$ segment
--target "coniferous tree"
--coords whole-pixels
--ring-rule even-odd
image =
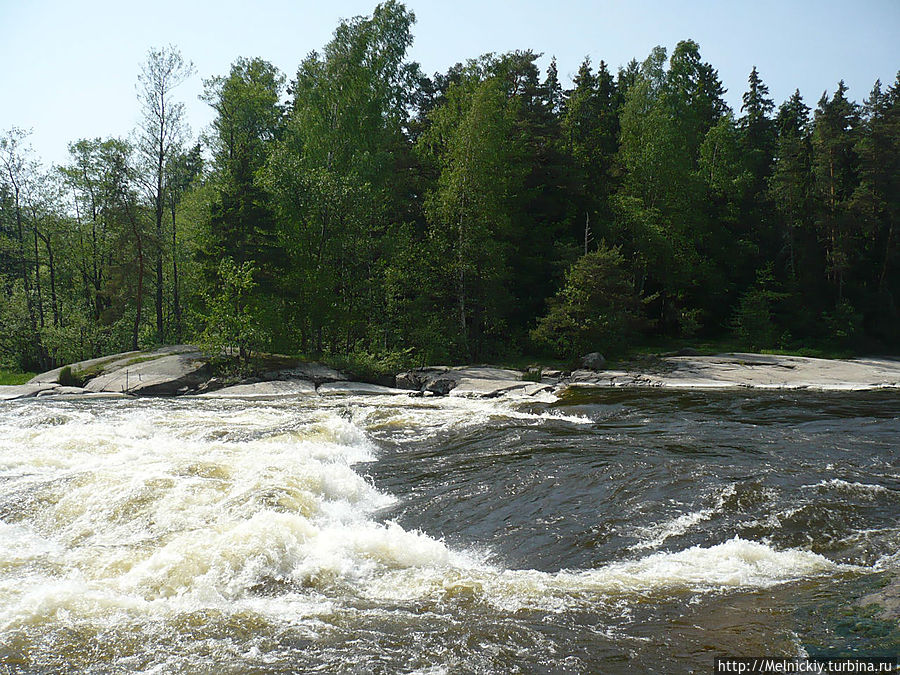
[[[857,158],[855,150],[859,121],[858,106],[846,98],[847,87],[841,80],[833,98],[824,93],[815,112],[812,136],[814,191],[816,198],[816,224],[826,251],[826,272],[834,290],[835,302],[840,304],[844,299],[844,284],[848,271],[853,264],[860,233],[850,210],[850,201],[857,179]]]

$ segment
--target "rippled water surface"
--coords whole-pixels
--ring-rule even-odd
[[[446,673],[710,672],[715,655],[894,654],[900,646],[900,629],[856,602],[894,577],[900,567],[900,397],[895,393],[667,393],[658,391],[584,390],[559,401],[337,396],[258,401],[201,399],[22,401],[0,403],[0,672],[175,673],[399,672]]]

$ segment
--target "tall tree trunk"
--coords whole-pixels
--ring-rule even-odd
[[[10,175],[14,189],[14,198],[20,261],[20,271],[26,299],[26,304],[31,326],[32,334],[36,332],[37,327],[33,304],[33,300],[30,288],[30,280],[28,272],[26,246],[26,242],[24,234],[24,226],[21,209],[20,198],[20,192],[18,184],[14,181],[12,171]]]
[[[40,263],[39,258],[38,235],[37,228],[33,226],[34,253],[35,281],[36,294],[40,328],[43,329],[45,324],[40,275]]]
[[[887,276],[888,267],[888,263],[890,255],[890,251],[893,235],[894,227],[893,220],[890,220],[885,246],[884,256],[882,266],[882,268],[879,280],[879,289],[884,291],[884,287]]]
[[[172,226],[172,242],[173,246],[172,251],[173,283],[173,306],[175,325],[175,341],[180,343],[182,330],[181,321],[181,312],[179,290],[179,284],[177,256],[176,217],[176,205],[173,197],[171,204]]]
[[[166,121],[166,115],[165,96],[161,94],[160,103],[158,144],[156,148],[157,154],[155,208],[157,249],[156,264],[156,295],[155,300],[157,340],[162,341],[164,335],[163,312],[163,251],[164,183],[165,139]]]
[[[129,207],[127,203],[127,197],[125,197],[126,202],[125,206],[126,212],[130,221],[137,248],[138,260],[138,278],[135,303],[136,311],[132,334],[132,350],[138,350],[138,338],[142,314],[143,290],[144,270],[145,262],[143,248],[143,241],[137,221],[136,216]]]
[[[50,280],[51,300],[51,306],[53,318],[53,326],[60,326],[60,320],[56,286],[55,260],[50,235],[40,237],[44,243],[48,258],[48,264]]]

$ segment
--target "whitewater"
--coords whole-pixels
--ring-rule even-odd
[[[610,393],[581,391],[574,400],[411,398],[404,396],[295,396],[269,400],[155,399],[8,402],[0,410],[0,664],[15,672],[60,672],[626,672],[635,667],[683,673],[739,646],[738,633],[769,654],[802,655],[839,643],[876,650],[896,639],[889,629],[879,638],[841,634],[840,622],[858,595],[895,574],[900,532],[900,479],[897,474],[898,402],[889,395],[833,398],[779,395]],[[832,618],[806,616],[815,606],[826,608]],[[667,664],[657,661],[665,653],[679,655]]]

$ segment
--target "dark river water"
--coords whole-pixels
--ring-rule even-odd
[[[837,394],[732,392],[674,393],[655,390],[579,390],[561,400],[314,396],[275,400],[173,399],[51,401],[45,399],[0,403],[0,673],[711,673],[714,656],[886,655],[900,650],[900,628],[857,602],[895,577],[900,566],[900,395],[894,392]]]

